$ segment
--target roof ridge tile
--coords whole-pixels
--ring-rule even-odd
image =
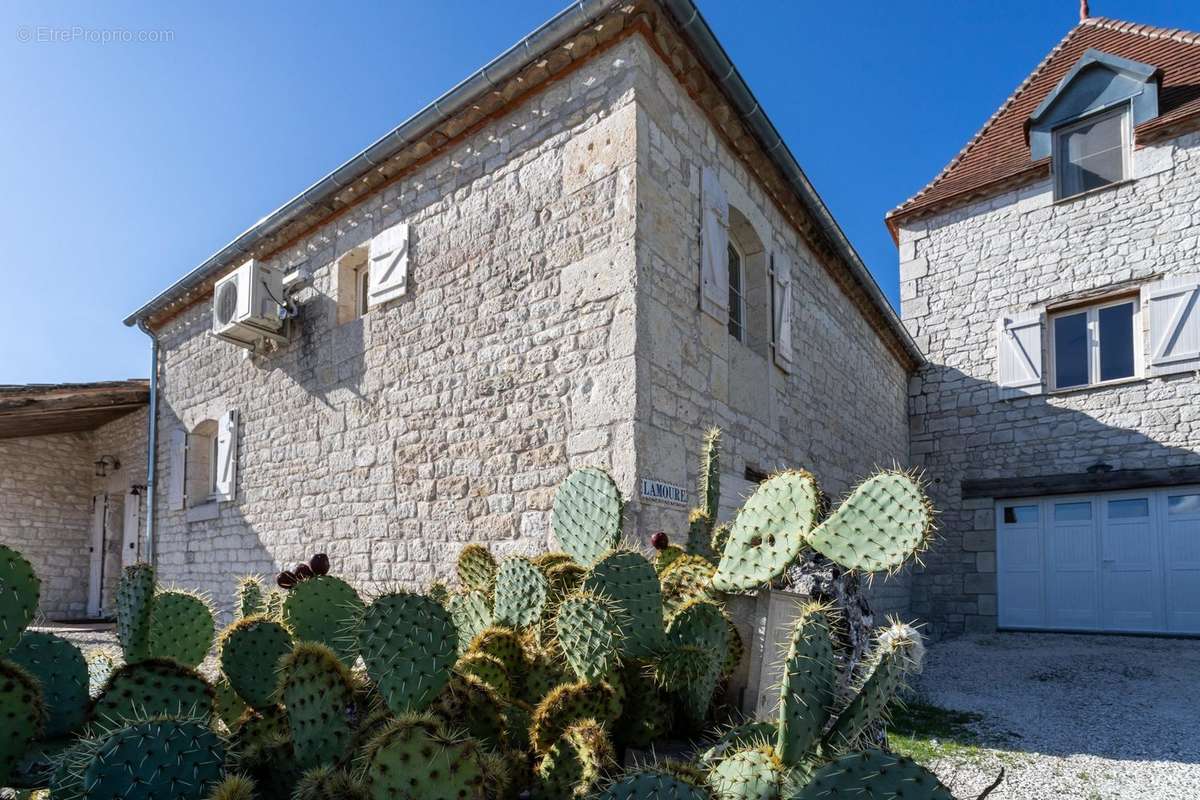
[[[1118,32],[1142,35],[1151,38],[1165,38],[1188,44],[1200,44],[1200,32],[1194,32],[1179,28],[1169,28],[1111,18],[1099,17],[1090,17],[1081,21],[1080,25],[1088,25]]]

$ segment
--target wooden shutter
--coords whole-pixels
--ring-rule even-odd
[[[238,411],[232,408],[221,417],[218,424],[216,454],[217,461],[214,494],[217,500],[232,500],[236,493],[237,449],[238,437]]]
[[[1196,275],[1165,279],[1147,287],[1144,292],[1149,320],[1149,366],[1151,374],[1160,375],[1200,369],[1200,284]]]
[[[772,274],[773,285],[772,290],[774,353],[775,363],[786,372],[791,372],[793,360],[792,335],[793,315],[792,275],[790,258],[784,253],[779,252],[772,256],[773,263]]]
[[[168,505],[170,509],[181,509],[185,506],[186,488],[186,470],[188,437],[186,431],[182,429],[172,430],[169,440],[168,487]]]
[[[409,247],[409,226],[405,223],[399,223],[377,234],[370,242],[368,258],[369,267],[368,284],[368,309],[404,295],[407,289],[407,280]]]
[[[140,495],[137,491],[131,490],[125,493],[124,499],[122,537],[122,566],[128,566],[134,564],[139,560],[140,522]]]
[[[729,286],[728,265],[728,202],[724,191],[719,182],[716,171],[706,167],[702,174],[701,197],[701,272],[700,309],[723,324],[727,323]]]
[[[997,324],[998,338],[998,384],[1012,394],[1039,394],[1043,392],[1043,314],[1039,311],[1002,318]]]

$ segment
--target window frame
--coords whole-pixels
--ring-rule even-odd
[[[1095,302],[1048,310],[1046,316],[1047,356],[1048,366],[1047,385],[1052,392],[1065,392],[1124,383],[1141,379],[1145,376],[1144,365],[1145,334],[1142,325],[1142,311],[1139,295],[1124,294],[1099,300]],[[1100,358],[1099,316],[1101,310],[1122,305],[1132,305],[1133,365],[1133,375],[1099,381],[1101,363]],[[1088,382],[1060,387],[1057,380],[1056,321],[1061,318],[1080,314],[1086,314]]]
[[[355,318],[361,318],[366,316],[370,310],[369,300],[370,280],[369,264],[363,264],[355,270],[354,278],[355,284]]]
[[[745,345],[748,325],[745,300],[747,259],[744,249],[736,241],[733,236],[729,236],[727,242],[727,260],[726,269],[728,277],[728,292],[736,295],[737,307],[737,333],[730,329],[734,323],[734,308],[733,297],[730,298],[727,329],[730,336]],[[737,255],[738,261],[737,284],[735,288],[732,272],[729,268],[728,257],[728,249]]]
[[[1132,175],[1132,159],[1133,141],[1132,108],[1131,102],[1126,101],[1072,120],[1051,130],[1051,166],[1053,175],[1054,201],[1067,200],[1103,190],[1130,180]],[[1121,119],[1121,135],[1122,173],[1120,178],[1100,186],[1069,194],[1064,193],[1063,180],[1065,176],[1064,164],[1070,163],[1063,152],[1063,137],[1075,130],[1105,118],[1119,116]]]

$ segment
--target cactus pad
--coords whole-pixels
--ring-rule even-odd
[[[291,634],[282,624],[258,615],[252,615],[236,622],[222,633],[220,645],[220,665],[233,690],[252,708],[263,709],[276,703],[279,681],[277,672],[280,660],[291,652],[294,643]]]
[[[714,651],[697,644],[677,644],[669,647],[660,654],[655,665],[655,678],[659,686],[678,695],[684,702],[684,708],[693,723],[699,723],[703,720],[718,682],[724,655],[723,651]]]
[[[444,721],[451,729],[464,731],[475,740],[497,750],[503,749],[506,726],[504,703],[489,686],[473,676],[456,675],[450,680],[430,708],[430,712]]]
[[[54,634],[31,631],[25,631],[16,647],[9,653],[9,659],[18,666],[23,668],[38,682],[46,714],[44,737],[48,739],[64,737],[83,722],[89,700],[87,663],[81,652],[74,644]]]
[[[266,596],[261,578],[257,576],[244,576],[238,579],[237,588],[237,609],[238,617],[242,618],[265,613],[266,609]]]
[[[334,576],[322,575],[301,581],[288,591],[283,607],[283,616],[298,640],[321,643],[330,648],[344,664],[352,665],[357,655],[357,638],[354,634],[354,624],[363,612],[364,605],[356,591],[344,581]]]
[[[160,716],[209,718],[213,710],[214,690],[195,670],[168,659],[147,659],[122,666],[113,671],[104,689],[94,702],[91,715],[93,719],[109,727],[128,721]]]
[[[40,688],[36,678],[20,667],[8,661],[0,660],[0,718],[3,722],[3,733],[0,737],[0,786],[8,786],[10,776],[23,757],[28,747],[43,731],[46,715]]]
[[[717,764],[710,773],[709,780],[715,798],[722,800],[779,800],[785,773],[784,765],[770,746],[748,746],[733,752]]]
[[[904,684],[905,674],[912,670],[915,657],[914,651],[923,648],[919,634],[908,626],[894,625],[885,635],[878,637],[862,667],[861,675],[854,682],[854,693],[849,703],[838,715],[832,728],[826,735],[826,742],[836,749],[844,750],[852,746],[875,725],[886,721],[889,707]]]
[[[829,718],[837,686],[837,675],[826,607],[811,602],[803,608],[794,626],[788,652],[783,666],[777,746],[780,757],[789,766],[797,766],[819,740]]]
[[[589,571],[585,577],[582,586],[587,591],[607,597],[621,610],[626,633],[622,642],[622,654],[636,658],[649,657],[663,645],[663,605],[659,578],[650,562],[641,554],[630,550],[613,550],[601,558]]]
[[[153,567],[146,563],[138,563],[125,568],[118,585],[116,600],[117,610],[117,633],[126,662],[130,663],[150,657],[150,630],[155,577]]]
[[[214,695],[214,709],[216,716],[225,726],[227,730],[232,731],[249,707],[238,694],[234,691],[226,677],[222,677],[213,683]]]
[[[20,639],[22,632],[33,620],[38,606],[40,594],[40,581],[29,562],[18,551],[0,544],[0,657],[12,649]]]
[[[465,651],[467,646],[479,632],[493,625],[494,620],[491,601],[483,591],[471,590],[466,592],[451,594],[446,605],[450,612],[456,629],[459,654]]]
[[[531,745],[536,752],[545,754],[571,726],[588,718],[604,723],[613,721],[619,716],[620,710],[615,701],[615,692],[610,684],[581,682],[561,685],[549,693],[535,709],[530,730]]]
[[[603,726],[593,720],[583,720],[571,726],[547,752],[540,761],[536,770],[537,781],[533,795],[536,800],[565,800],[569,798],[585,798],[590,796],[605,775],[615,768],[616,763],[614,751]]]
[[[933,528],[932,508],[918,481],[905,472],[884,471],[862,482],[828,518],[807,537],[810,546],[844,568],[871,572],[898,569],[907,558],[924,549],[928,544]]]
[[[472,543],[464,547],[459,556],[457,563],[457,572],[460,584],[464,589],[490,592],[496,577],[497,565],[495,559],[487,548],[481,545]]]
[[[212,610],[204,599],[194,594],[176,591],[159,592],[152,600],[149,636],[150,656],[158,658],[172,658],[188,666],[196,667],[204,660],[213,644],[214,622]]]
[[[868,750],[846,755],[818,769],[803,788],[789,796],[787,800],[830,800],[853,797],[857,800],[892,800],[899,797],[908,800],[953,800],[952,794],[933,774],[910,759],[875,750]]]
[[[164,719],[140,722],[105,735],[98,743],[84,771],[82,784],[88,798],[126,798],[134,800],[200,800],[221,781],[224,772],[225,748],[219,737],[202,722]]]
[[[563,550],[582,566],[591,566],[607,552],[616,546],[621,534],[622,501],[615,483],[609,475],[600,468],[589,467],[573,471],[559,486],[553,502],[552,527],[556,538]]]
[[[241,775],[229,774],[218,784],[213,788],[207,800],[256,800],[256,786],[253,780]]]
[[[619,644],[622,637],[622,611],[611,601],[601,595],[589,593],[576,593],[560,602],[555,619],[557,639],[566,660],[580,680],[599,680],[613,669],[617,660]]]
[[[643,770],[628,774],[611,784],[603,791],[595,795],[595,800],[710,800],[710,794],[701,788],[665,772]]]
[[[398,592],[381,596],[366,609],[358,626],[359,648],[369,674],[390,709],[397,714],[424,709],[448,681],[457,651],[457,634],[449,613],[444,607],[423,595]]]
[[[301,642],[280,663],[281,676],[280,695],[286,708],[296,757],[300,763],[316,765],[340,761],[346,753],[353,734],[353,728],[349,716],[354,706],[354,684],[350,672],[330,649],[318,643]]]
[[[453,737],[432,717],[406,716],[389,725],[367,745],[363,754],[363,776],[369,797],[373,800],[404,800],[408,798],[454,798],[458,800],[483,800],[485,776],[479,745],[469,739],[463,740]]]
[[[733,592],[754,589],[778,577],[801,552],[816,523],[822,504],[821,493],[813,476],[806,471],[792,470],[776,474],[758,487],[736,516],[712,582],[713,587],[721,591]]]
[[[306,771],[297,785],[291,800],[369,800],[366,788],[356,779],[344,771],[326,766],[321,766]]]
[[[672,616],[684,605],[694,600],[703,599],[715,599],[717,593],[712,589],[711,580],[716,568],[706,559],[691,555],[685,555],[671,563],[660,575],[665,613]]]
[[[493,611],[496,623],[516,627],[528,627],[537,623],[545,607],[548,593],[548,584],[546,578],[536,566],[526,558],[517,556],[504,559],[500,564],[496,576]]]
[[[733,752],[750,747],[768,745],[777,738],[777,725],[767,722],[747,722],[727,729],[705,750],[700,753],[700,760],[707,764],[714,764]]]
[[[455,665],[455,669],[459,674],[472,676],[480,680],[502,698],[511,698],[514,694],[508,673],[503,663],[497,658],[486,653],[478,652],[471,652],[461,657]]]

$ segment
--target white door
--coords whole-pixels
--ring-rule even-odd
[[[1200,488],[1163,489],[1009,500],[996,503],[999,627],[1032,628],[1082,631],[1200,633]]]
[[[124,497],[121,562],[122,566],[129,566],[136,563],[139,559],[140,523],[140,496],[135,490],[129,490]]]
[[[88,617],[99,617],[101,613],[106,541],[107,494],[101,493],[94,496],[93,501],[90,552],[90,563],[87,608]]]

